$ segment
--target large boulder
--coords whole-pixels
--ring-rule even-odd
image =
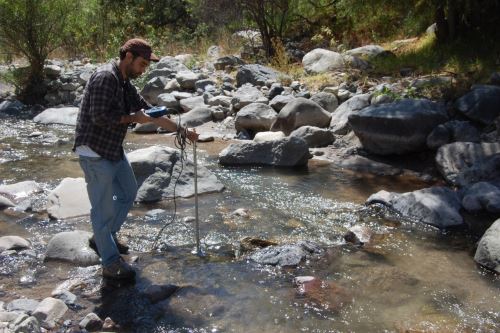
[[[500,189],[496,186],[490,183],[486,182],[479,182],[467,188],[463,195],[462,202],[463,207],[468,211],[472,213],[478,213],[485,212],[493,214],[500,214]]]
[[[39,184],[34,181],[25,181],[21,182],[7,185],[0,185],[0,195],[4,195],[9,198],[10,198],[17,203],[29,197],[34,194],[43,192],[42,188]]]
[[[0,114],[4,114],[15,115],[19,114],[24,108],[25,106],[24,104],[17,100],[5,100],[0,103]]]
[[[300,97],[288,103],[279,113],[277,118],[270,129],[273,131],[281,131],[288,135],[294,130],[302,126],[308,125],[323,128],[327,127],[330,124],[331,114],[325,110],[319,105],[313,101]]]
[[[13,236],[4,236],[0,237],[0,252],[4,251],[5,250],[15,250],[26,249],[31,247],[31,245],[29,241],[21,237],[11,235]]]
[[[156,105],[157,103],[157,97],[161,94],[166,92],[165,87],[169,80],[167,77],[159,76],[153,78],[147,82],[141,91],[141,95],[150,103]]]
[[[213,114],[211,108],[200,106],[202,107],[196,107],[190,111],[180,116],[180,121],[183,126],[188,127],[195,127],[211,121],[213,120]]]
[[[231,103],[236,110],[239,110],[248,105],[252,103],[260,102],[261,103],[267,104],[268,100],[259,89],[255,87],[250,84],[245,84],[239,88],[233,95],[233,99],[232,99]]]
[[[364,148],[372,153],[384,155],[395,154],[402,154],[424,150],[427,148],[426,143],[427,137],[432,130],[438,125],[447,121],[448,117],[444,107],[428,100],[420,99],[418,100],[408,99],[392,103],[370,106],[357,113],[352,113],[349,117],[349,123],[360,140]]]
[[[309,157],[309,152],[307,144],[304,140],[296,137],[289,137],[281,140],[261,142],[244,142],[232,143],[219,154],[219,163],[226,165],[266,165],[284,167],[288,167],[303,166],[307,164]]]
[[[207,107],[204,100],[203,96],[193,96],[195,97],[191,97],[185,98],[180,100],[179,104],[183,111],[187,112],[199,107]]]
[[[436,163],[438,169],[447,182],[453,185],[459,185],[463,186],[480,181],[496,179],[500,174],[495,167],[500,162],[500,158],[492,155],[500,155],[500,143],[483,143],[461,142],[450,143],[439,148],[436,155]],[[486,163],[490,158],[490,162]]]
[[[271,107],[265,104],[258,103],[254,103],[246,106],[237,112],[235,119],[235,127],[238,133],[243,130],[254,132],[253,133],[265,131],[268,131],[273,123],[277,117],[277,112]]]
[[[378,45],[367,45],[346,51],[345,54],[358,57],[372,58],[377,56],[386,52],[386,50],[382,47]]]
[[[92,233],[86,231],[76,230],[77,231],[63,232],[59,233],[53,236],[48,243],[45,258],[46,261],[55,260],[67,261],[74,264],[87,266],[99,264],[99,258],[96,252],[89,247],[89,240],[92,236]]]
[[[257,64],[251,64],[249,65],[244,65],[239,68],[236,76],[237,86],[241,86],[247,83],[258,86],[264,86],[268,80],[274,81],[278,81],[279,73],[273,69],[269,67],[264,66]]]
[[[388,192],[384,190],[378,192],[370,196],[366,203],[368,204],[380,203],[392,208],[403,215],[414,219],[420,222],[431,225],[442,229],[464,225],[463,219],[459,212],[461,205],[458,195],[452,190],[446,187],[432,187],[412,192],[402,193]]]
[[[334,94],[326,92],[320,92],[318,93],[313,95],[310,99],[318,104],[324,109],[329,112],[332,113],[336,110],[339,104],[337,97]]]
[[[474,258],[475,261],[481,265],[500,273],[500,218],[493,223],[485,233],[479,242]]]
[[[303,126],[291,132],[290,137],[297,137],[301,138],[306,141],[309,147],[322,147],[327,146],[331,144],[335,141],[335,137],[332,131],[328,129],[325,129],[312,126]]]
[[[485,125],[492,124],[495,119],[500,115],[500,87],[491,85],[477,85],[468,93],[460,98],[455,103],[455,107],[462,113],[470,119],[477,121]]]
[[[34,117],[33,121],[37,123],[48,124],[62,124],[76,126],[77,118],[79,109],[76,107],[63,107],[61,108],[50,108],[45,110],[41,113]]]
[[[354,96],[343,103],[332,113],[332,119],[331,117],[330,127],[333,133],[340,135],[344,135],[348,133],[351,129],[348,120],[349,115],[358,112],[363,109],[370,105],[370,94],[362,94]]]
[[[331,51],[324,49],[314,49],[308,53],[303,57],[302,62],[304,69],[307,73],[317,74],[335,70],[345,68],[346,64],[343,56],[339,53]]]
[[[82,216],[90,214],[91,205],[87,193],[85,178],[64,178],[58,186],[48,195],[47,212],[51,218],[60,219],[64,219]]]
[[[269,103],[269,107],[270,106],[279,113],[284,106],[296,98],[294,96],[290,94],[291,95],[278,95],[273,98]]]
[[[176,74],[176,79],[179,83],[180,87],[183,89],[194,90],[195,88],[195,83],[200,79],[200,75],[195,73],[191,71],[181,71]]]
[[[140,202],[152,202],[161,200],[165,198],[180,197],[189,197],[194,195],[194,164],[190,159],[186,159],[182,163],[180,154],[177,150],[168,147],[154,146],[137,150],[132,152],[127,155],[137,179],[139,187],[136,200]],[[198,164],[197,168],[198,194],[218,192],[222,191],[224,187],[212,173],[204,166]]]
[[[185,71],[189,70],[182,62],[174,57],[169,56],[165,56],[160,59],[155,68],[156,69],[167,69],[171,71],[171,73],[176,73],[181,71]]]
[[[468,121],[453,120],[439,125],[427,136],[427,146],[431,149],[436,149],[446,144],[454,142],[480,142],[480,132]]]
[[[219,58],[215,61],[214,66],[217,70],[223,70],[228,66],[232,67],[240,65],[244,65],[245,63],[243,60],[235,56],[227,56],[221,57]]]

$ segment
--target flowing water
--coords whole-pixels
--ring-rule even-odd
[[[216,153],[221,143],[199,144],[199,163],[208,167],[227,186],[224,192],[199,196],[202,244],[207,256],[201,258],[190,253],[194,245],[193,198],[134,206],[121,234],[129,243],[140,274],[135,285],[111,286],[100,280],[99,266],[80,268],[68,264],[42,261],[45,245],[56,232],[71,230],[91,230],[87,217],[58,222],[50,220],[43,211],[47,193],[65,177],[82,177],[76,157],[70,152],[73,128],[65,126],[42,126],[25,120],[1,119],[0,124],[0,182],[4,185],[31,179],[39,182],[46,192],[34,199],[33,212],[0,211],[0,236],[13,234],[29,238],[34,249],[8,256],[0,255],[0,295],[5,302],[22,296],[38,299],[46,298],[57,285],[73,283],[71,290],[78,296],[78,304],[66,315],[76,321],[93,310],[103,318],[108,316],[121,325],[122,332],[498,332],[500,327],[500,277],[475,265],[473,258],[476,238],[462,231],[444,233],[392,214],[381,207],[364,207],[363,203],[369,195],[382,189],[402,192],[430,186],[416,180],[399,177],[368,177],[345,171],[323,162],[311,161],[307,168],[296,170],[258,167],[222,167],[217,164]],[[296,269],[257,265],[240,250],[238,241],[245,237],[252,237],[286,244],[306,239],[322,245],[324,253],[310,258]],[[344,243],[343,234],[355,224],[368,226],[374,233],[374,241],[363,249]],[[168,137],[161,135],[137,135],[130,133],[125,148],[129,151],[153,144],[172,143]],[[173,284],[183,287],[166,300],[153,304],[144,291],[150,286]],[[316,282],[308,284],[306,292],[300,291],[293,282],[296,276],[315,276]],[[157,233],[168,222],[161,236],[162,251],[149,253]],[[231,213],[240,208],[248,209],[249,217],[238,216]],[[145,214],[151,209],[164,208],[165,213],[157,215]],[[171,223],[175,207],[176,221]]]

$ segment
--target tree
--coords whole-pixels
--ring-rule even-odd
[[[20,99],[29,104],[40,102],[45,93],[43,86],[44,70],[44,63],[51,51],[60,46],[64,36],[66,20],[75,2],[68,0],[0,0],[0,45],[15,54],[20,54],[26,57],[30,65],[23,91],[19,95]]]

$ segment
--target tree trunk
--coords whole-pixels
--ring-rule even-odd
[[[436,36],[439,43],[445,42],[448,38],[448,26],[445,14],[444,6],[440,5],[436,8],[435,14],[436,30]]]

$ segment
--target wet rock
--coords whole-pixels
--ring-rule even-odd
[[[367,205],[377,203],[381,203],[394,209],[405,216],[413,218],[420,222],[435,226],[441,229],[452,227],[460,226],[464,224],[463,219],[459,212],[461,205],[458,195],[450,189],[445,187],[432,187],[412,192],[402,193],[388,192],[384,190],[378,192],[370,196],[366,202]]]
[[[62,232],[55,235],[51,238],[47,246],[45,257],[45,261],[54,260],[58,260],[67,261],[79,265],[87,266],[99,264],[99,258],[94,250],[89,247],[89,240],[92,236],[91,232],[81,231]]]
[[[298,137],[303,139],[307,143],[309,147],[323,147],[327,146],[331,144],[335,141],[335,136],[331,130],[312,126],[303,126],[294,130],[290,135],[290,137]]]
[[[482,211],[495,214],[500,214],[500,189],[494,185],[490,183],[484,182],[479,182],[467,188],[465,192],[462,200],[462,204],[464,208],[468,211],[472,213],[478,213]]]
[[[314,49],[308,53],[303,57],[302,62],[304,69],[307,73],[317,74],[345,68],[345,63],[344,59],[342,55],[336,52],[331,51],[324,49]]]
[[[472,87],[472,91],[458,99],[455,104],[455,107],[462,113],[470,119],[477,121],[485,125],[489,125],[500,115],[500,111],[498,107],[500,104],[500,87],[487,85],[477,85]]]
[[[498,219],[490,226],[482,237],[478,244],[474,259],[479,264],[497,272],[500,273],[500,219]]]
[[[47,211],[50,217],[56,219],[64,219],[81,216],[89,215],[91,206],[89,201],[86,186],[85,178],[64,178],[58,186],[54,190],[50,192],[48,196]]]
[[[269,106],[271,106],[274,110],[278,112],[285,106],[290,102],[296,98],[292,95],[279,95],[275,97],[269,102]]]
[[[371,106],[349,116],[349,123],[360,140],[364,148],[372,153],[384,155],[395,154],[403,154],[427,149],[426,143],[427,137],[434,128],[440,124],[446,122],[447,118],[446,110],[442,106],[428,100],[415,100],[407,99],[393,103]]]
[[[346,242],[361,246],[367,243],[369,243],[372,237],[372,233],[371,229],[366,226],[358,225],[356,225],[352,227],[344,234],[344,239]]]
[[[219,163],[226,165],[267,165],[285,167],[289,167],[302,166],[307,164],[309,156],[308,146],[304,140],[294,137],[289,138],[285,138],[281,140],[264,142],[245,142],[233,143],[224,149],[219,155]]]
[[[480,133],[470,122],[466,121],[461,121],[453,120],[439,125],[428,135],[427,140],[427,146],[431,149],[436,149],[446,144],[454,142],[480,142]]]
[[[370,105],[370,94],[363,94],[361,95],[355,96],[349,99],[345,102],[340,105],[332,114],[330,123],[330,127],[334,134],[343,135],[347,134],[351,130],[351,126],[348,122],[348,117],[352,114],[356,113]]]
[[[249,218],[249,213],[248,209],[242,208],[238,208],[240,209],[237,209],[230,214],[230,216],[237,216],[245,218]]]
[[[17,236],[2,236],[4,237],[0,237],[0,252],[6,250],[15,250],[26,249],[31,247],[31,245],[29,241],[21,237]]]
[[[40,325],[38,321],[35,317],[26,315],[21,315],[13,322],[12,327],[13,325],[12,332],[15,333],[41,333],[42,331],[40,327]]]
[[[50,297],[43,299],[37,307],[33,312],[33,316],[38,319],[39,322],[41,322],[43,327],[54,328],[56,324],[64,315],[68,309],[65,303],[61,300]]]
[[[249,131],[256,132],[268,131],[273,123],[277,117],[276,111],[268,105],[259,103],[254,103],[244,107],[236,114],[235,121],[235,129],[239,132],[243,130]]]
[[[189,318],[190,322],[196,326],[196,323],[201,323],[213,320],[217,320],[222,317],[226,310],[232,308],[232,304],[226,304],[223,299],[198,288],[190,287],[182,287],[176,294],[177,297],[168,298],[165,302],[160,303],[171,316],[171,318]]]
[[[103,327],[103,322],[101,318],[96,314],[92,312],[88,314],[79,322],[79,327],[86,329],[88,331],[92,332],[101,330]]]
[[[326,92],[320,92],[316,94],[314,94],[311,98],[311,100],[319,104],[322,108],[331,113],[333,113],[337,108],[339,104],[336,95]]]
[[[0,194],[5,194],[9,197],[18,202],[32,195],[32,194],[39,193],[43,192],[43,190],[37,182],[33,181],[25,181],[17,183],[8,185],[0,185]]]
[[[170,284],[166,284],[168,285],[151,285],[146,288],[143,292],[146,297],[154,304],[164,300],[170,297],[177,291],[181,288],[180,287]]]
[[[175,195],[178,197],[189,197],[194,195],[194,166],[192,161],[188,159],[184,161],[184,166],[182,169],[179,152],[173,148],[156,146],[152,146],[147,148],[134,151],[127,155],[136,176],[139,187],[136,200],[142,202],[150,202],[173,197],[175,185]],[[225,187],[218,180],[215,175],[202,165],[198,165],[198,194],[218,192],[222,191]]]
[[[277,131],[279,132],[273,132],[267,131],[265,132],[261,132],[257,133],[253,139],[254,142],[263,142],[281,140],[285,138],[285,134],[283,132]]]
[[[297,287],[296,292],[301,298],[305,298],[306,302],[311,302],[329,311],[336,313],[352,302],[353,298],[349,292],[333,281],[326,281],[310,276],[303,276],[301,277],[297,277],[293,280]]]
[[[25,105],[19,101],[15,100],[5,100],[0,103],[0,114],[16,115],[18,114],[24,109]]]
[[[76,126],[76,124],[79,108],[75,107],[64,107],[60,108],[50,108],[45,110],[33,118],[33,121],[37,123],[48,124],[60,124]]]
[[[303,98],[296,98],[285,106],[279,113],[277,118],[271,127],[271,131],[281,131],[288,135],[294,130],[302,126],[314,126],[322,128],[326,127],[330,124],[331,114],[323,109],[322,107],[313,101]]]
[[[480,181],[485,181],[493,179],[498,176],[498,171],[495,171],[495,166],[497,163],[498,158],[492,155],[500,154],[500,143],[481,143],[457,142],[442,146],[438,150],[436,156],[436,164],[439,171],[446,181],[454,185],[458,185],[462,186]],[[491,158],[491,163],[485,162]]]
[[[213,120],[213,113],[211,109],[205,106],[198,106],[183,114],[179,116],[181,125],[187,127],[195,127],[211,121]],[[173,119],[177,124],[178,118]]]
[[[253,251],[271,246],[275,246],[279,245],[275,242],[263,239],[256,238],[252,237],[245,237],[236,243],[236,249],[238,253],[238,255],[244,253],[248,252]]]
[[[247,83],[254,85],[260,86],[264,86],[267,80],[278,81],[280,73],[269,67],[264,66],[256,64],[252,64],[248,65],[244,65],[239,68],[236,76],[237,86],[241,86]]]
[[[321,253],[322,251],[317,245],[306,241],[303,241],[296,244],[267,247],[256,252],[250,256],[250,259],[260,264],[280,266],[298,266],[302,260],[312,255]]]

